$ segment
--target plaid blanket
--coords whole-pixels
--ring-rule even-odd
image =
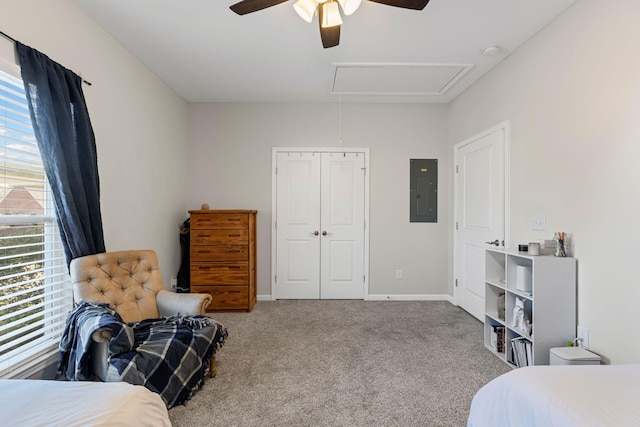
[[[90,370],[90,355],[89,348],[93,333],[104,328],[111,329],[112,336],[108,343],[109,363],[116,368],[124,381],[132,384],[141,385],[159,394],[168,408],[184,403],[190,398],[193,391],[201,386],[204,381],[206,371],[214,355],[223,345],[228,335],[226,328],[208,317],[180,315],[125,324],[117,313],[106,304],[99,304],[83,302],[69,314],[65,330],[60,343],[60,358],[58,375],[69,380],[85,380],[95,378]]]
[[[57,377],[69,380],[87,380],[96,379],[91,370],[89,349],[92,342],[92,334],[96,331],[104,328],[110,330],[113,336],[117,336],[121,333],[127,334],[128,330],[117,312],[107,304],[98,304],[83,302],[74,308],[67,317],[66,324],[59,346],[59,359]]]

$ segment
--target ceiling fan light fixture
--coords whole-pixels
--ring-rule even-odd
[[[335,1],[328,1],[321,5],[323,9],[323,19],[321,25],[322,28],[334,27],[342,24],[342,20],[340,15],[338,3]]]
[[[313,16],[317,14],[319,18],[320,35],[323,47],[328,48],[338,46],[340,39],[340,30],[343,23],[340,10],[347,16],[353,14],[361,4],[362,0],[295,0],[294,9],[301,18],[308,22],[312,22]],[[238,15],[243,15],[261,10],[287,2],[289,0],[242,0],[230,6],[230,9]],[[430,0],[370,0],[375,2],[404,9],[421,10],[428,4]]]
[[[293,6],[294,9],[301,18],[310,23],[313,19],[313,17],[316,11],[317,5],[316,0],[298,0]]]
[[[348,16],[355,12],[361,4],[362,0],[338,0],[339,3],[345,15]]]

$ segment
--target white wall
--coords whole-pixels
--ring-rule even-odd
[[[101,186],[101,205],[107,250],[150,248],[158,252],[162,272],[168,287],[169,277],[176,274],[180,260],[178,225],[186,218],[184,201],[185,173],[185,148],[187,136],[187,107],[184,101],[87,16],[70,0],[1,0],[0,5],[0,29],[14,38],[42,52],[66,67],[82,74],[93,86],[83,86],[96,138]]]
[[[448,231],[450,221],[447,195],[449,176],[449,148],[447,142],[446,106],[411,104],[342,104],[342,147],[371,147],[370,184],[370,295],[449,295],[447,267],[449,246]],[[271,295],[271,147],[339,147],[339,104],[189,104],[189,147],[187,200],[189,209],[198,209],[202,203],[208,203],[212,209],[258,209],[258,295]],[[438,223],[409,223],[409,158],[439,158],[439,202]],[[404,269],[404,280],[395,280],[396,268]]]
[[[581,0],[450,104],[449,126],[450,143],[454,144],[507,119],[511,121],[511,242],[515,244],[552,236],[554,231],[566,231],[575,234],[576,256],[579,260],[578,323],[590,330],[590,348],[612,363],[640,362],[640,337],[637,314],[640,289],[636,267],[640,253],[640,228],[637,221],[640,208],[640,66],[640,29],[638,22],[640,3],[636,0]],[[546,213],[547,232],[532,231],[533,215]]]

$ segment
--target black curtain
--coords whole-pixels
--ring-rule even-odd
[[[35,136],[42,156],[45,172],[51,186],[61,236],[68,265],[75,258],[86,255],[105,252],[100,205],[99,182],[95,139],[82,90],[82,79],[76,74],[53,61],[45,55],[16,41],[16,46]]]

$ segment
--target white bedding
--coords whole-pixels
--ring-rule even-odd
[[[539,366],[516,369],[497,378],[480,389],[473,398],[467,427],[517,427],[532,426],[557,427],[614,426],[640,426],[640,365],[620,365],[592,366]]]
[[[158,427],[171,426],[166,407],[158,395],[141,386],[136,386],[125,383],[77,382],[33,380],[0,380],[0,426],[151,426]]]

